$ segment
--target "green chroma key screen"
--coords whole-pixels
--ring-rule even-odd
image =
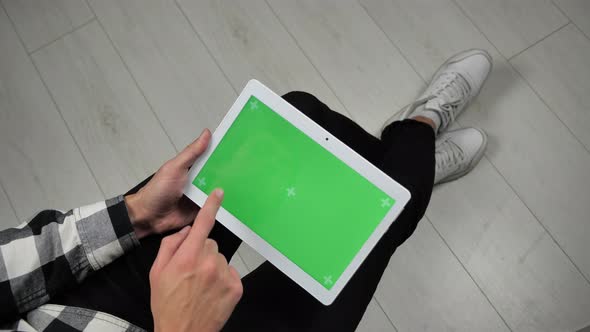
[[[325,287],[330,290],[362,246],[396,201],[276,113],[252,95],[193,182],[193,184],[209,195],[216,187],[224,188],[225,196],[222,206],[275,248]]]

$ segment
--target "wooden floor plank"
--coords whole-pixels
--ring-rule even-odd
[[[49,1],[27,0],[1,0],[9,15],[14,22],[16,26],[17,31],[23,40],[28,51],[31,52],[47,44],[87,22],[94,17],[84,0],[53,0]]]
[[[235,92],[194,32],[190,24],[173,1],[165,0],[136,0],[126,1],[104,0],[92,0],[90,4],[127,65],[130,71],[160,120],[164,128],[178,150],[183,148],[197,137],[204,128],[215,129],[235,99]]]
[[[18,220],[13,209],[10,205],[8,198],[2,188],[0,188],[0,230],[7,228],[16,226],[18,224]]]
[[[481,34],[452,2],[420,0],[394,1],[366,0],[362,3],[423,76],[428,80],[441,63],[457,52],[474,47],[488,49],[495,59],[495,68],[480,98],[458,119],[462,123],[476,124],[473,119],[497,119],[503,112],[513,132],[501,127],[484,126],[490,138],[488,157],[494,163],[501,161],[504,168],[499,172],[485,158],[472,173],[457,182],[443,185],[435,191],[427,215],[512,329],[542,331],[569,330],[589,314],[587,302],[589,287],[567,258],[555,244],[518,196],[522,192],[511,188],[511,182],[504,179],[504,171],[519,172],[524,176],[535,171],[539,166],[523,166],[530,153],[534,151],[539,158],[550,158],[554,151],[542,151],[540,147],[555,144],[529,128],[536,122],[535,112],[542,114],[544,119],[552,117],[549,111],[539,101]],[[559,138],[560,146],[576,144],[554,117],[553,124],[565,139]],[[530,97],[526,102],[508,93],[516,80],[519,94]],[[518,132],[523,132],[538,139],[517,148],[524,139]],[[562,216],[555,223],[561,223],[567,212],[559,205],[552,210],[561,210]],[[531,189],[521,191],[529,197],[539,195]],[[424,8],[436,11],[436,16],[429,15]],[[583,227],[584,223],[579,218],[578,223]],[[559,188],[565,184],[556,184]]]
[[[102,195],[82,157],[37,73],[4,11],[0,10],[0,89],[0,179],[15,208],[19,220],[25,220],[41,209],[51,208],[64,210],[103,199]]]
[[[462,7],[472,20],[505,57],[510,58],[548,35],[562,26],[568,23],[568,19],[552,4],[551,0],[520,0],[516,1],[508,0],[455,0]]]
[[[554,2],[590,39],[590,2],[586,0],[554,0]]]
[[[394,113],[413,100],[422,84],[418,76],[360,6],[356,1],[306,1],[272,0],[270,4],[281,20],[342,102],[355,120],[371,133],[379,136],[383,123]]]
[[[369,304],[365,313],[363,317],[356,330],[356,332],[398,332],[395,328],[391,323],[377,302],[374,297]]]
[[[493,53],[494,48],[462,13],[452,0],[435,1],[429,0],[395,0],[391,1],[385,0],[362,0],[361,4],[387,35],[406,57],[424,80],[430,81],[431,77],[443,62],[451,56],[460,51],[472,48],[481,48]],[[434,11],[437,15],[431,15]]]
[[[259,266],[267,260],[255,251],[255,250],[245,243],[242,243],[238,249],[238,252],[243,259],[244,262],[249,271],[253,271]]]
[[[513,331],[570,331],[587,322],[590,312],[590,286],[512,190],[507,186],[501,177],[488,161],[484,159],[470,175],[456,182],[441,186],[435,190],[427,215],[502,316]]]
[[[294,41],[275,16],[264,0],[259,0],[244,2],[207,0],[203,1],[186,1],[179,1],[181,7],[237,91],[241,90],[249,79],[256,78],[276,92],[282,94],[295,90],[302,90],[312,93],[339,113],[348,114],[323,80],[320,75],[298,47]]]
[[[488,155],[490,159],[539,220],[548,227],[552,234],[585,274],[590,275],[590,260],[586,236],[590,231],[587,219],[590,209],[585,198],[590,192],[590,177],[586,170],[590,168],[590,155],[553,113],[540,100],[525,82],[504,62],[499,62],[487,85],[487,89],[480,97],[481,108],[477,111],[466,113],[462,123],[484,127],[496,140],[491,140]]]
[[[34,54],[33,58],[39,69],[62,114],[104,193],[108,196],[120,195],[158,169],[164,162],[175,154],[173,147],[150,108],[104,33],[97,22],[93,22]]]
[[[590,244],[587,240],[590,229],[590,225],[587,221],[590,214],[590,206],[587,199],[590,195],[590,176],[587,171],[590,167],[590,155],[555,115],[537,96],[523,80],[507,63],[499,61],[480,97],[480,108],[465,114],[460,123],[484,128],[491,137],[486,155],[531,211],[547,229],[587,277],[590,277],[590,256],[587,255]]]
[[[410,239],[398,249],[392,257],[376,293],[376,298],[399,331],[508,331],[500,317],[493,309],[477,287],[462,268],[426,219],[423,219]]]
[[[590,100],[590,41],[574,25],[569,25],[512,59],[511,62],[530,84],[533,88],[581,142],[585,145],[586,149],[590,151]]]
[[[241,277],[243,277],[249,273],[250,271],[245,264],[240,256],[241,255],[234,255],[230,261],[229,264],[235,268]]]

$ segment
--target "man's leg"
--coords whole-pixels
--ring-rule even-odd
[[[395,122],[386,128],[381,141],[370,135],[348,118],[334,112],[314,97],[308,94],[298,92],[285,95],[286,100],[367,159],[409,190],[412,194],[412,198],[402,213],[378,243],[336,300],[331,306],[324,306],[273,266],[268,261],[243,279],[244,295],[223,331],[354,331],[361,319],[392,254],[413,232],[424,213],[429,201],[434,181],[434,144],[435,138],[433,129],[427,124],[411,120]]]
[[[150,305],[150,295],[149,272],[158,252],[161,241],[164,235],[154,235],[140,240],[141,246],[130,253],[118,259],[89,277],[79,286],[64,293],[52,300],[52,303],[91,309],[108,313],[128,321],[133,324],[148,330],[153,330],[153,320]],[[229,261],[242,241],[217,221],[210,235],[218,244],[219,250]],[[134,194],[152,178],[150,176],[124,195]]]

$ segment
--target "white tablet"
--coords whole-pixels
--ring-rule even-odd
[[[209,147],[191,169],[184,193],[201,207],[214,188],[222,188],[226,194],[216,219],[326,306],[331,304],[382,236],[398,216],[410,198],[410,193],[403,187],[258,81],[251,79],[213,134]]]

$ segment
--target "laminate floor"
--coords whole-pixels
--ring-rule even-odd
[[[576,331],[590,325],[590,134],[590,6],[586,0],[357,0],[328,1],[256,0],[245,2],[218,0],[0,0],[0,229],[13,226],[44,208],[66,209],[116,195],[146,177],[206,127],[214,129],[247,80],[257,78],[279,93],[295,90],[311,91],[335,110],[353,119],[376,136],[383,121],[414,100],[445,58],[468,48],[485,48],[494,58],[494,70],[476,102],[457,120],[456,127],[479,126],[489,134],[489,145],[484,158],[473,172],[456,181],[435,188],[430,206],[415,234],[395,254],[357,331]],[[245,244],[231,262],[244,276],[265,260]]]

